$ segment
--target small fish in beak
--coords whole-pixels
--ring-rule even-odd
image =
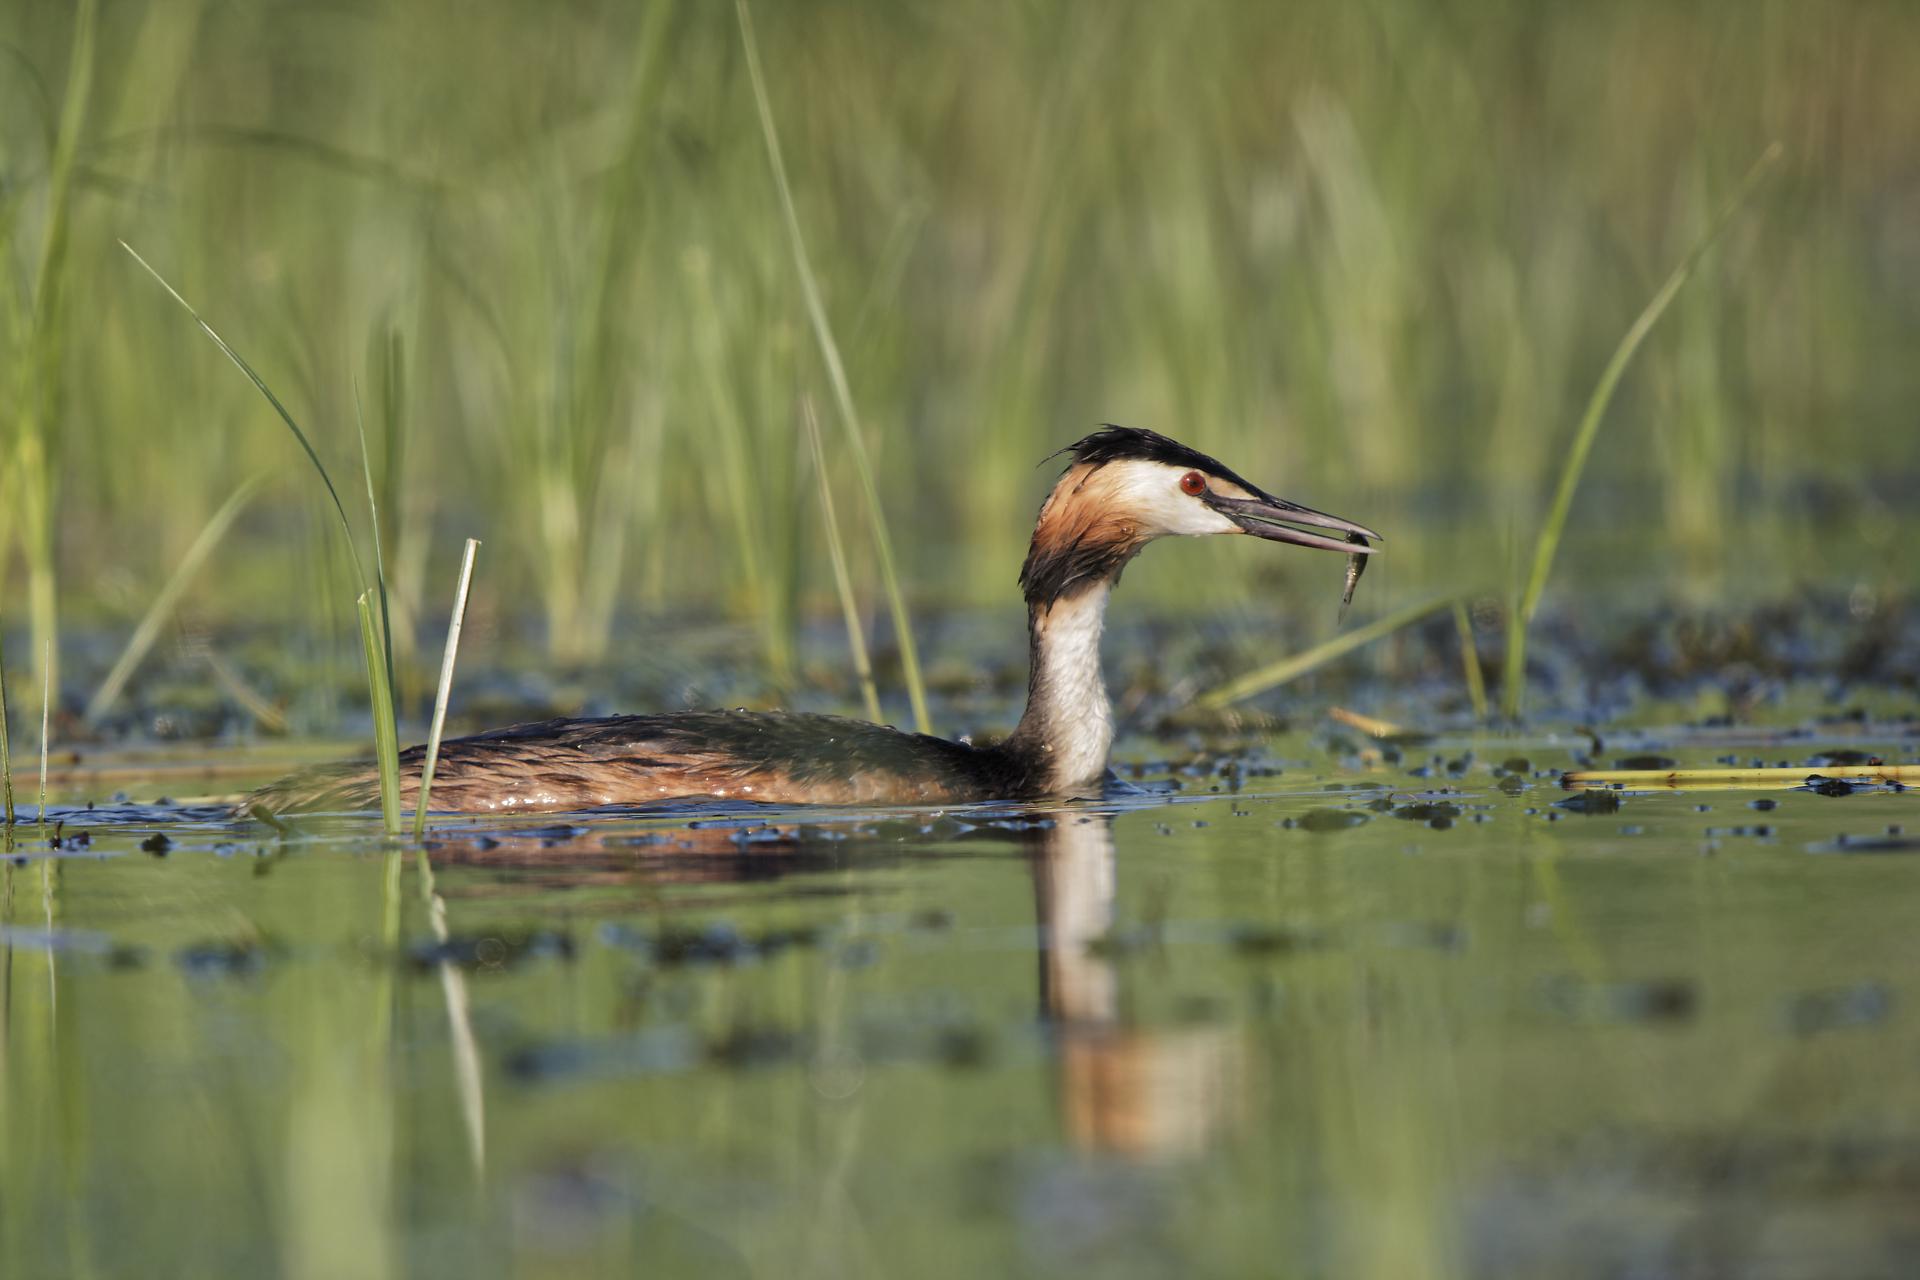
[[[1354,594],[1358,582],[1370,561],[1371,555],[1357,552],[1348,554],[1345,578],[1345,585],[1340,608],[1339,620],[1343,621]],[[1370,548],[1364,536],[1357,532],[1348,532],[1346,539],[1348,543]]]

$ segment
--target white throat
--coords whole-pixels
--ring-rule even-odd
[[[1073,791],[1096,786],[1106,770],[1113,734],[1112,716],[1101,667],[1100,644],[1111,584],[1103,581],[1031,613],[1031,664],[1028,706],[1016,734],[1038,749],[1046,762],[1050,790]]]

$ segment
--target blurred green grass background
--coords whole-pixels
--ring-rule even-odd
[[[1905,3],[1195,2],[1186,5],[788,2],[754,10],[791,181],[916,606],[1008,605],[1049,453],[1103,420],[1155,427],[1202,447],[1279,493],[1368,522],[1390,539],[1362,605],[1455,588],[1503,596],[1516,580],[1579,410],[1620,334],[1766,146],[1785,155],[1631,367],[1584,480],[1565,547],[1568,581],[1711,605],[1821,583],[1910,592],[1919,456],[1920,12]],[[40,654],[56,632],[129,630],[217,510],[253,474],[273,476],[186,593],[203,624],[272,621],[350,632],[341,555],[309,476],[255,395],[115,243],[124,238],[173,281],[287,399],[337,473],[354,474],[356,396],[367,418],[402,644],[440,616],[464,535],[487,540],[477,607],[526,626],[557,662],[620,660],[623,621],[672,609],[753,619],[772,674],[791,671],[796,621],[835,612],[801,403],[833,404],[802,305],[729,4],[702,4],[19,2],[0,7],[0,371],[0,601]],[[1224,545],[1146,557],[1126,590],[1145,609],[1334,610],[1339,564]],[[870,542],[852,539],[853,577],[877,599]],[[829,432],[833,488],[854,498],[852,466]]]

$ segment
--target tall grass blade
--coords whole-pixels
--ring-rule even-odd
[[[1518,717],[1523,699],[1527,631],[1545,589],[1577,486],[1602,420],[1622,376],[1640,345],[1761,181],[1783,153],[1780,143],[1771,144],[1745,175],[1734,194],[1632,323],[1604,368],[1584,411],[1562,469],[1550,509],[1537,539],[1529,578],[1518,608],[1510,616],[1502,712],[1510,719]]]
[[[747,0],[736,0],[735,7],[763,138],[809,320],[824,360],[866,502],[871,532],[897,638],[916,728],[923,733],[931,732],[925,689],[908,611],[901,591],[881,500],[839,348],[830,327],[802,233],[777,134]]]
[[[239,514],[259,491],[267,478],[263,475],[244,481],[212,516],[186,552],[141,619],[115,663],[86,708],[83,719],[90,724],[98,721],[115,703],[127,683],[152,646],[180,598],[212,551],[218,546]]]
[[[1460,644],[1464,676],[1473,712],[1476,722],[1484,723],[1488,719],[1489,707],[1485,681],[1470,613],[1465,600],[1455,600],[1453,607],[1453,615]]]
[[[83,0],[75,7],[66,81],[49,169],[42,237],[33,279],[28,328],[17,348],[22,363],[13,406],[19,415],[19,496],[23,519],[30,627],[36,657],[47,664],[57,661],[58,601],[57,565],[54,546],[59,468],[52,452],[59,442],[66,382],[63,373],[64,312],[77,158],[91,105],[99,0]],[[57,674],[51,666],[40,673],[44,684],[57,682]]]
[[[380,609],[379,626],[387,684],[390,696],[395,687],[392,624],[380,525],[380,517],[360,395],[357,383],[354,392],[357,429],[372,532],[376,585]]]
[[[43,690],[40,741],[38,800],[38,821],[44,835],[47,817],[50,732],[50,714],[52,698],[52,657],[49,653],[43,656],[42,669],[42,686]]]
[[[1278,686],[1320,667],[1354,650],[1401,629],[1453,603],[1454,596],[1439,596],[1416,603],[1298,654],[1257,670],[1201,695],[1194,701],[1197,708],[1215,710]]]
[[[400,797],[391,628],[377,509],[363,420],[359,421],[359,438],[372,518],[380,615],[377,627],[368,598],[375,586],[368,581],[339,491],[304,431],[264,380],[164,277],[123,239],[121,246],[155,279],[259,391],[293,435],[324,484],[336,512],[360,594],[358,598],[361,638],[367,673],[381,783],[383,822],[389,836],[400,833]],[[360,419],[358,390],[356,386],[356,417]]]
[[[4,636],[0,633],[0,804],[4,811],[4,829],[10,834],[15,822],[14,793],[8,732],[8,713],[6,693]]]
[[[285,713],[250,684],[228,660],[209,644],[198,649],[215,682],[228,697],[257,721],[261,727],[274,734],[285,734],[289,728],[289,722]]]
[[[855,669],[868,717],[877,723],[881,718],[882,712],[840,532],[819,426],[810,397],[802,399],[802,413],[817,477],[828,548]]]
[[[449,624],[430,731],[423,764],[412,837],[417,841],[422,838],[429,809],[430,794],[449,701],[458,648],[469,596],[473,571],[480,542],[469,537],[466,542]]]
[[[380,785],[384,828],[389,835],[398,835],[401,827],[397,727],[395,722],[391,689],[388,684],[370,597],[372,591],[364,591],[356,598],[364,661],[366,665]]]
[[[9,557],[5,552],[11,541],[13,520],[20,504],[14,488],[16,460],[12,455],[0,454],[0,596],[6,589]],[[0,253],[5,253],[8,247],[4,237],[0,237]],[[18,316],[7,316],[10,323],[20,324]]]
[[[760,528],[760,496],[754,492],[753,454],[725,360],[723,323],[713,291],[706,254],[692,256],[686,268],[694,305],[691,337],[702,384],[706,390],[710,412],[708,423],[725,497],[721,504],[727,512],[739,556],[745,594],[767,630],[768,656],[776,679],[784,681],[791,676],[791,656],[781,645],[779,622],[763,561],[765,541]]]
[[[210,326],[187,300],[135,250],[122,239],[121,247],[164,288],[227,357],[253,384],[292,433],[323,482],[335,508],[348,549],[358,585],[364,590],[370,585],[358,556],[349,521],[337,489],[307,436],[290,413],[253,367]]]

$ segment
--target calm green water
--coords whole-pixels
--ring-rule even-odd
[[[52,855],[30,842],[7,872],[0,977],[0,1262],[8,1275],[782,1275],[1873,1276],[1901,1274],[1920,1241],[1920,1024],[1915,1023],[1920,812],[1911,793],[1630,794],[1612,814],[1568,812],[1552,780],[1496,778],[1486,761],[1526,753],[1537,769],[1569,765],[1567,744],[1440,742],[1387,769],[1290,736],[1257,760],[1278,774],[1148,766],[1180,791],[1065,810],[888,814],[608,816],[513,826],[438,823],[429,862],[383,851],[367,823],[344,822],[283,842],[190,808],[60,810],[91,843]],[[1913,759],[1911,725],[1834,738],[1664,745],[1685,763],[1806,761],[1827,744]]]

